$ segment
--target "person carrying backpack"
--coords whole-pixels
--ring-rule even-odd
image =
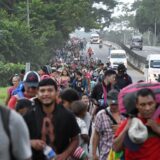
[[[125,117],[121,116],[119,111],[118,104],[118,93],[120,93],[116,90],[114,89],[110,91],[109,92],[107,96],[108,100],[107,102],[108,104],[109,105],[107,109],[104,109],[98,112],[96,117],[95,120],[95,125],[93,137],[92,146],[93,146],[92,148],[93,160],[106,160],[110,151],[110,150],[112,147],[114,134],[120,123],[124,118]],[[100,154],[99,159],[96,153],[97,149],[98,148]],[[98,147],[99,146],[99,149]]]
[[[112,89],[115,89],[120,90],[116,87],[118,86],[115,86],[116,80],[116,72],[113,70],[107,70],[104,74],[103,80],[102,82],[95,85],[91,94],[91,98],[95,101],[96,101],[96,104],[98,101],[98,106],[96,107],[99,107],[95,110],[97,110],[96,113],[100,110],[106,108],[107,106],[107,96],[108,92]]]
[[[19,114],[14,111],[2,106],[0,106],[0,148],[0,159],[3,160],[31,160],[31,155],[32,155],[31,151],[29,135],[28,129],[23,119]]]
[[[123,150],[125,153],[125,160],[156,160],[160,159],[159,157],[160,149],[160,118],[158,113],[155,117],[155,113],[157,112],[157,105],[155,93],[150,89],[148,88],[143,88],[138,91],[136,95],[136,100],[135,107],[136,111],[134,115],[134,118],[130,117],[123,122],[119,127],[116,132],[114,137],[115,137],[114,141],[113,146],[114,151],[118,152]]]
[[[33,71],[30,71],[26,73],[23,80],[24,88],[22,91],[17,92],[17,94],[13,95],[10,99],[8,103],[8,107],[12,109],[15,109],[16,104],[19,99],[25,99],[23,98],[29,99],[34,98],[36,96],[37,92],[38,82],[39,84],[40,78],[37,72]]]
[[[117,83],[115,84],[120,88],[118,89],[122,89],[127,86],[131,84],[132,84],[132,80],[130,76],[127,74],[126,70],[127,70],[125,66],[123,65],[125,64],[120,64],[117,69],[117,73],[118,71],[116,78]]]

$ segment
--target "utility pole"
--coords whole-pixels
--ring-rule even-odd
[[[29,4],[29,0],[27,0],[27,25],[30,30],[30,17]]]
[[[125,29],[124,31],[124,36],[123,37],[124,41],[123,39],[124,43],[125,44],[126,44],[126,40]]]
[[[154,37],[154,45],[158,44],[157,43],[157,21],[155,17],[155,27],[154,32],[155,30]]]

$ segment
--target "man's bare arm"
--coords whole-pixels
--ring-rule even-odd
[[[118,137],[116,137],[113,143],[113,149],[117,152],[122,150],[123,149],[123,145],[125,137],[128,131],[131,121],[131,119],[129,119],[125,127]]]
[[[96,130],[96,128],[94,131],[92,143],[92,150],[93,160],[98,160],[98,158],[97,154],[96,154],[99,142],[100,136],[99,138],[99,134]]]
[[[59,155],[58,154],[56,160],[65,160],[71,156],[74,152],[78,146],[79,144],[79,139],[78,135],[74,137],[71,139],[71,140],[70,144],[66,150],[62,153]]]

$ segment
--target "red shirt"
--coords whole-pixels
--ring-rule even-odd
[[[15,108],[17,101],[17,97],[16,96],[12,96],[9,101],[8,103],[8,107],[11,109],[15,109]]]
[[[16,105],[17,102],[19,98],[18,99],[18,95],[13,95],[10,99],[7,105],[10,109],[15,109]],[[25,94],[24,93],[24,98],[30,99],[31,98],[33,97],[29,97]]]
[[[127,148],[125,148],[125,160],[160,160],[160,136],[156,135],[153,131],[149,131],[149,136],[147,140],[141,145],[138,151],[132,151]],[[115,137],[119,136],[121,132],[122,132],[124,128],[127,123],[128,120],[125,120],[120,126],[117,130],[115,134]],[[159,124],[160,126],[160,118],[159,118],[156,120],[157,124]],[[142,121],[145,125],[145,121],[143,120]]]

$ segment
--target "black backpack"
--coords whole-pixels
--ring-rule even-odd
[[[10,109],[0,106],[0,112],[2,119],[2,123],[5,131],[9,139],[10,145],[9,143],[10,146],[9,147],[11,160],[16,160],[13,155],[12,152],[12,151],[11,136],[9,128],[9,119],[11,111]]]

